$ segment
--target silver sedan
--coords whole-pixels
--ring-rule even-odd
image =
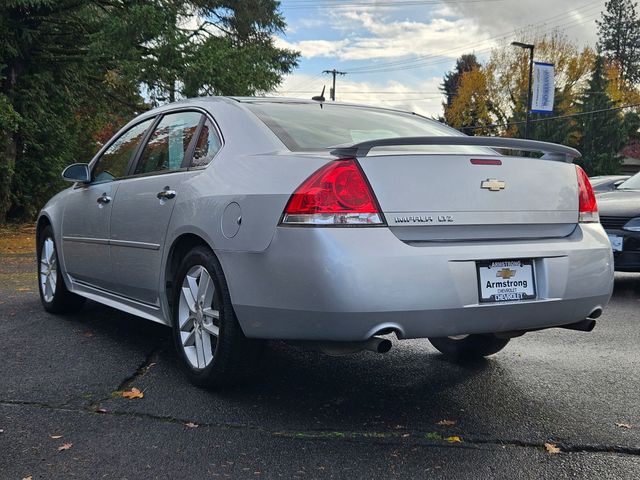
[[[37,220],[37,245],[41,300],[46,310],[55,313],[77,310],[86,298],[172,327],[177,348],[190,380],[199,385],[218,386],[234,382],[254,370],[262,339],[285,339],[335,354],[366,349],[383,352],[390,348],[389,333],[400,339],[427,337],[438,350],[453,358],[478,358],[498,352],[512,339],[529,331],[555,327],[589,331],[610,299],[613,282],[612,246],[598,221],[597,204],[585,172],[571,163],[579,152],[564,146],[515,139],[467,137],[439,123],[411,113],[353,105],[266,98],[202,98],[175,103],[141,114],[115,135],[89,163],[69,166],[62,174],[73,185],[50,199]],[[515,150],[539,152],[528,156],[512,156]]]

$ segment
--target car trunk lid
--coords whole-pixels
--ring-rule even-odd
[[[460,154],[395,154],[384,152],[380,155],[366,155],[358,160],[374,192],[390,229],[401,239],[408,242],[503,239],[558,238],[571,234],[578,222],[578,190],[575,167],[568,163],[528,157],[495,156]]]

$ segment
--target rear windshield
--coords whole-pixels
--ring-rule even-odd
[[[245,105],[266,124],[291,151],[323,150],[334,146],[388,138],[426,136],[461,136],[461,133],[436,121],[431,120],[412,114],[365,107],[359,107],[322,103],[268,103],[256,102]],[[425,151],[432,153],[487,153],[486,149],[476,147],[452,146],[412,146],[405,149],[404,147],[379,147],[379,151],[396,151],[400,150]]]

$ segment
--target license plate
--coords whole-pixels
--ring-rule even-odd
[[[618,252],[623,251],[623,237],[622,237],[615,235],[608,235],[612,248],[613,252]]]
[[[533,269],[533,260],[506,260],[502,261],[477,262],[480,303],[519,301],[537,298],[536,297]]]

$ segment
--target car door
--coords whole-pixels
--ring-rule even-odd
[[[183,185],[195,172],[188,170],[196,142],[196,133],[201,127],[203,114],[195,110],[166,113],[155,127],[133,167],[133,176],[120,184],[113,207],[110,232],[110,252],[113,271],[115,292],[121,295],[154,306],[159,305],[158,284],[166,232],[175,203],[183,192]]]
[[[113,203],[119,184],[120,179],[126,176],[137,151],[154,119],[148,119],[133,126],[113,140],[110,145],[92,165],[92,181],[87,184],[75,184],[67,198],[62,223],[62,251],[66,271],[74,281],[109,290],[111,283],[111,268],[109,258],[110,223]]]

